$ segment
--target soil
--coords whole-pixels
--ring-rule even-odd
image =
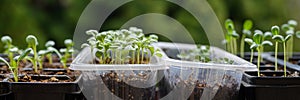
[[[21,76],[18,81],[21,82],[34,82],[49,83],[54,82],[58,83],[73,82],[77,79],[76,78],[75,76],[71,77],[67,76],[42,76],[34,75],[36,76],[27,75],[23,75],[25,76]],[[13,82],[13,79],[11,79],[8,81]]]
[[[155,98],[155,86],[147,88],[139,88],[131,86],[119,79],[124,78],[124,77],[119,76],[118,74],[112,71],[103,75],[101,75],[101,77],[104,83],[110,91],[111,92],[122,99],[127,100],[154,100]],[[143,80],[139,80],[139,78],[125,78],[128,79],[127,81],[132,82],[139,82],[139,81],[143,82]]]

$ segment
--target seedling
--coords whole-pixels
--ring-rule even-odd
[[[49,49],[54,48],[52,47],[56,44],[55,43],[54,41],[47,41],[45,45],[46,48]],[[46,54],[47,59],[49,60],[49,64],[52,64],[53,62],[52,55],[53,54],[49,52],[49,53]],[[41,51],[42,53],[44,52],[42,51]],[[49,51],[51,50],[47,50]],[[45,53],[46,53],[46,52],[45,51]]]
[[[233,24],[232,20],[228,19],[225,21],[225,26],[227,31],[226,38],[227,47],[228,51],[234,54],[237,54],[237,45],[236,40],[239,36],[239,33],[238,35],[234,28],[234,24]]]
[[[251,54],[250,61],[252,64],[253,60],[253,56],[254,50],[254,46],[252,46],[254,42],[253,41],[253,40],[249,38],[245,38],[245,42],[249,44],[250,46]]]
[[[286,73],[286,69],[287,55],[286,51],[287,47],[286,48],[286,43],[292,36],[293,35],[288,35],[285,37],[284,37],[281,35],[275,35],[271,38],[279,42],[282,42],[283,44],[283,48],[284,52],[283,50],[284,54],[284,76],[286,77],[287,76]]]
[[[261,69],[260,68],[261,54],[261,48],[266,45],[270,45],[271,46],[273,45],[272,42],[265,40],[264,41],[262,40],[263,36],[263,33],[260,31],[255,31],[255,33],[253,37],[253,43],[251,43],[252,45],[251,44],[250,49],[256,48],[256,49],[258,53],[257,64],[258,69]],[[260,77],[260,71],[258,70],[258,77]],[[246,40],[248,41],[246,42],[252,42],[250,41]]]
[[[12,61],[14,56],[14,53],[17,53],[18,49],[18,48],[12,45],[12,38],[9,36],[4,36],[1,38],[1,42],[4,44],[5,48],[4,54],[7,54],[10,61]],[[10,62],[11,65],[13,65],[13,62]]]
[[[244,51],[245,39],[248,35],[248,37],[251,36],[252,32],[251,34],[251,30],[253,26],[253,22],[250,20],[246,20],[243,25],[243,29],[242,33],[243,33],[241,40],[240,53],[240,55],[243,59],[244,57]]]
[[[65,54],[59,58],[62,58],[60,60],[63,65],[64,68],[67,68],[67,60],[71,57],[71,53],[75,52],[74,51],[73,46],[74,44],[72,40],[70,39],[66,39],[64,42],[64,43],[66,47],[66,48],[59,49],[61,50],[59,51]]]
[[[87,43],[82,44],[82,48],[86,47],[90,47],[91,48],[91,52],[93,53],[95,48],[96,52],[95,56],[98,60],[100,64],[129,64],[127,63],[134,64],[142,64],[147,63],[150,61],[150,57],[154,55],[160,57],[162,56],[158,49],[155,50],[153,46],[149,45],[152,43],[157,42],[158,37],[155,35],[151,35],[147,37],[144,35],[142,30],[134,27],[132,27],[128,30],[125,29],[113,31],[107,31],[99,33],[95,30],[90,30],[86,32],[86,34],[91,36],[87,41],[89,42]]]
[[[32,50],[33,49],[29,48],[27,49],[19,56],[14,57],[14,60],[9,61],[12,62],[13,62],[12,65],[7,62],[4,58],[0,57],[0,61],[5,63],[9,68],[13,75],[15,82],[18,82],[18,72],[19,62],[23,59],[27,57],[27,56]]]
[[[288,55],[287,53],[288,57],[287,55],[288,58],[286,59],[288,59],[293,56],[293,45],[294,39],[293,39],[295,31],[295,27],[297,26],[297,22],[294,20],[289,20],[287,24],[283,24],[281,27],[284,33],[285,31],[286,35],[291,35],[291,37],[287,42],[287,49]],[[296,37],[298,38],[297,35]]]
[[[278,42],[280,42],[280,40],[275,40],[275,71],[279,70],[278,69],[278,62],[277,64],[278,60],[277,62],[278,48]],[[272,40],[274,36],[279,35],[280,30],[278,26],[273,26],[271,29],[271,31],[273,35]]]
[[[262,41],[265,41],[267,39],[271,39],[272,37],[272,33],[270,32],[266,32],[263,34]],[[261,47],[261,51],[263,54],[264,50],[264,46]],[[263,61],[263,58],[261,58],[261,61]],[[261,30],[257,30],[255,31],[259,31]]]
[[[38,59],[37,48],[38,42],[36,37],[32,35],[30,35],[26,37],[26,41],[28,45],[28,48],[32,48],[33,52],[34,55],[32,60],[33,62],[32,61],[34,70],[37,74],[38,70],[37,64],[39,57]]]

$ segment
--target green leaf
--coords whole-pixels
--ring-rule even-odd
[[[161,58],[162,57],[162,53],[158,52],[155,53],[156,56]]]
[[[255,30],[255,34],[253,35],[253,39],[256,44],[261,44],[261,42],[263,35],[262,31],[258,30]]]
[[[53,47],[55,44],[55,42],[50,40],[51,41],[48,41],[46,42],[45,47]]]
[[[263,41],[261,45],[263,46],[267,45],[272,46],[274,44],[272,42],[268,41]]]
[[[300,31],[297,31],[296,33],[296,37],[299,38],[300,38]]]
[[[63,58],[62,57],[61,53],[55,48],[53,47],[48,47],[47,50],[51,52],[54,52],[59,58]],[[67,50],[65,49],[64,49],[65,51]]]
[[[255,43],[253,43],[250,47],[250,49],[254,49],[255,48],[259,46]]]
[[[291,37],[292,39],[292,35],[287,35],[284,40],[286,41],[290,39]]]
[[[99,50],[98,50],[95,55],[98,57],[102,57],[104,55],[103,51]]]
[[[272,26],[271,31],[273,35],[278,35],[280,30],[278,26]]]
[[[288,30],[287,32],[286,30],[286,35],[293,35],[294,33],[294,31],[292,30]]]
[[[249,38],[245,38],[245,42],[249,44],[250,45],[254,44],[253,43],[253,40]]]
[[[290,26],[287,24],[283,24],[281,27],[281,29],[285,32],[289,30],[290,30]]]
[[[64,42],[64,44],[68,47],[72,47],[74,44],[72,40],[70,39],[66,39]]]
[[[243,29],[246,30],[251,30],[253,26],[253,22],[250,20],[246,20],[243,25]]]
[[[288,23],[290,26],[295,27],[297,26],[297,21],[293,20],[289,20]]]
[[[232,37],[234,38],[238,38],[239,36],[239,34],[235,31],[232,32]]]
[[[34,46],[38,45],[38,42],[36,37],[32,35],[28,35],[26,38],[26,42],[30,45]]]
[[[251,36],[251,31],[249,30],[243,30],[243,34],[246,34],[247,36]]]
[[[81,48],[89,47],[90,45],[86,43],[83,43],[81,46]]]
[[[98,33],[98,31],[96,30],[89,30],[85,32],[87,33],[85,34],[93,36],[94,38]]]
[[[225,27],[227,30],[234,29],[233,21],[231,19],[227,19],[225,22]]]
[[[9,36],[3,36],[1,39],[2,42],[5,43],[10,43],[11,45],[12,41],[12,38]]]
[[[278,42],[284,42],[284,37],[280,35],[275,35],[271,38],[274,40]]]
[[[9,68],[12,68],[10,65],[4,58],[0,57],[0,61],[5,63]]]
[[[29,53],[33,51],[31,48],[26,49],[16,60],[19,61],[25,58]]]
[[[272,33],[270,32],[265,32],[263,37],[266,38],[272,38]]]

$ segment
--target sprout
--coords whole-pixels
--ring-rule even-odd
[[[285,37],[284,37],[280,35],[275,35],[271,38],[274,40],[278,42],[282,42],[283,43],[283,47],[284,51],[283,50],[284,54],[284,75],[286,78],[286,68],[287,56],[286,51],[287,47],[286,49],[286,43],[292,36],[293,35],[288,35]]]
[[[12,65],[7,62],[4,58],[0,57],[0,61],[3,62],[9,67],[10,71],[12,71],[12,72],[15,82],[18,82],[18,72],[19,62],[23,59],[27,57],[27,56],[32,50],[33,49],[29,48],[25,50],[20,56],[16,56],[13,61],[12,59],[11,62],[13,62]]]
[[[275,39],[275,71],[279,70],[278,69],[277,58],[278,53],[277,55],[278,51],[278,42],[279,42],[281,41],[276,41]],[[273,35],[272,39],[276,36],[277,38],[276,34],[277,36],[279,34],[279,30],[280,30],[278,26],[273,26],[271,29],[271,31]]]
[[[64,68],[67,68],[67,60],[71,57],[71,53],[73,53],[74,52],[73,47],[74,44],[72,40],[70,39],[66,39],[64,42],[65,46],[67,47],[65,48],[60,49],[60,52],[65,54],[63,55],[62,57],[58,51],[53,49],[60,57],[60,61],[63,65]],[[87,33],[89,33],[88,31]]]
[[[237,54],[237,46],[236,39],[239,38],[239,33],[238,35],[234,28],[234,24],[233,24],[232,20],[228,19],[225,21],[225,27],[227,31],[226,37],[227,45],[228,49],[227,47],[228,51],[229,51],[234,54]],[[247,28],[249,28],[248,26]]]
[[[297,25],[297,21],[293,20],[290,20],[286,23],[288,24],[283,24],[281,28],[282,28],[283,32],[285,32],[286,35],[291,35],[291,37],[287,42],[287,53],[288,51],[287,59],[290,59],[288,58],[293,56],[293,49],[294,39],[293,41],[294,33],[296,32],[294,32]]]
[[[243,59],[244,57],[244,49],[245,41],[244,41],[246,37],[247,36],[251,36],[251,30],[253,26],[253,22],[250,20],[246,20],[243,25],[243,33],[242,31],[243,34],[241,40],[240,51],[240,55]]]
[[[34,70],[36,73],[38,69],[37,64],[38,59],[37,48],[38,42],[36,37],[32,35],[28,35],[26,38],[26,41],[28,45],[28,47],[32,49],[33,51],[34,56],[33,57],[32,62],[33,60],[32,64],[33,63]]]
[[[248,38],[245,38],[245,42],[249,44],[250,45],[251,53],[250,61],[252,64],[253,60],[253,56],[254,48],[255,45],[252,44],[254,43],[252,39]]]
[[[256,30],[254,36],[253,34],[253,38],[252,42],[250,39],[245,40],[250,43],[251,43],[250,49],[252,49],[256,48],[257,52],[258,52],[257,65],[257,66],[259,70],[260,68],[260,62],[262,58],[261,55],[261,48],[266,45],[272,46],[273,45],[272,42],[265,40],[263,40],[264,35],[260,30]],[[258,76],[260,76],[260,71],[258,70]]]
[[[53,62],[52,56],[52,52],[54,52],[53,47],[55,44],[55,42],[50,40],[51,41],[47,41],[45,45],[46,48],[48,49],[45,55],[46,55],[47,59],[49,60],[49,64],[52,64]],[[45,57],[40,58],[42,59]],[[41,65],[40,68],[42,68]],[[51,47],[53,48],[50,48]],[[55,49],[55,48],[54,47],[54,49]],[[49,49],[50,49],[50,50],[49,51]],[[43,52],[43,51],[42,50],[42,52]]]

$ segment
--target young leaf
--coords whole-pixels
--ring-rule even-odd
[[[253,43],[250,47],[250,49],[254,49],[255,48],[259,46],[255,43]]]
[[[231,19],[227,19],[225,22],[225,28],[228,30],[233,30],[234,28],[233,21]]]
[[[258,30],[255,30],[255,34],[253,35],[253,39],[256,44],[261,44],[262,40],[261,42],[263,34],[262,31]]]
[[[26,37],[26,42],[30,45],[34,46],[38,45],[38,42],[36,37],[32,35],[30,35]]]
[[[263,46],[267,45],[272,46],[274,44],[272,42],[268,41],[263,41],[261,45]]]
[[[4,58],[0,57],[0,61],[5,63],[9,68],[12,68],[10,65]]]
[[[253,22],[250,20],[246,20],[243,25],[243,29],[246,30],[251,30],[253,26]]]
[[[271,38],[274,40],[278,42],[284,42],[285,40],[283,36],[279,35],[275,35]]]
[[[245,42],[249,44],[250,45],[254,44],[253,43],[253,40],[249,38],[245,38]]]
[[[18,57],[15,59],[19,61],[25,58],[29,53],[33,51],[31,48],[26,49],[19,57]]]
[[[68,47],[72,47],[74,44],[72,40],[70,39],[66,39],[64,42],[64,44]]]
[[[12,43],[12,38],[8,36],[3,36],[1,39],[2,42],[5,43]]]
[[[290,30],[290,25],[286,24],[283,24],[281,27],[281,29],[285,32],[289,30]]]
[[[290,26],[295,27],[297,26],[297,21],[293,20],[289,20],[288,23]]]
[[[85,32],[87,33],[85,34],[93,36],[94,38],[98,33],[98,31],[96,30],[89,30]]]
[[[294,33],[294,31],[292,30],[288,30],[287,32],[286,30],[286,35],[293,35]]]
[[[297,31],[296,33],[296,37],[299,38],[300,38],[300,31]]]
[[[265,38],[272,38],[272,33],[270,32],[265,32],[263,36]]]
[[[81,48],[89,47],[90,45],[86,43],[83,43],[81,46]]]
[[[293,35],[287,35],[284,40],[285,41],[289,40],[292,36]]]
[[[51,41],[48,41],[46,42],[45,47],[53,47],[55,44],[55,42],[50,40]]]
[[[278,26],[272,26],[271,31],[273,35],[278,35],[280,30]]]
[[[239,36],[239,35],[236,31],[232,31],[232,35],[234,38],[238,38]]]

